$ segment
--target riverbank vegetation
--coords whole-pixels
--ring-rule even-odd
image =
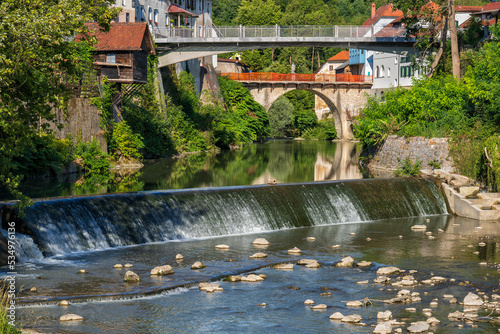
[[[493,189],[500,190],[500,75],[500,39],[494,37],[479,49],[472,49],[462,54],[462,65],[466,67],[462,79],[456,80],[449,72],[450,66],[445,63],[433,77],[416,80],[410,89],[400,88],[386,91],[382,97],[371,97],[363,111],[363,116],[358,119],[354,127],[355,136],[367,147],[379,145],[389,134],[396,134],[400,136],[449,137],[451,146],[450,152],[454,160],[458,172],[484,183]],[[500,35],[500,29],[491,26],[493,36]]]

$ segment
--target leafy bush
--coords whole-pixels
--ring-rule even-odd
[[[411,161],[409,157],[408,157],[401,162],[400,162],[398,167],[394,174],[397,176],[415,176],[420,174],[421,173],[420,169],[421,167],[422,161],[418,160],[414,163]]]
[[[80,142],[76,144],[74,151],[74,157],[76,162],[82,167],[85,174],[107,174],[110,167],[109,155],[102,151],[100,145],[98,141],[94,139],[93,141],[89,142]]]
[[[287,136],[290,132],[294,120],[293,115],[294,105],[290,102],[286,96],[282,96],[277,99],[269,109],[268,112],[269,121],[271,129],[270,134],[273,138],[278,138]]]
[[[138,159],[142,157],[142,155],[139,150],[145,147],[144,146],[140,134],[134,133],[129,125],[124,121],[114,125],[112,136],[112,140],[108,148],[113,152],[113,157],[116,159]]]
[[[333,119],[325,119],[327,120],[322,120],[318,122],[318,126],[311,128],[306,129],[302,135],[302,138],[309,139],[313,139],[332,140],[337,139],[337,134],[335,126],[335,123]]]

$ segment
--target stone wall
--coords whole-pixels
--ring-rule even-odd
[[[91,104],[89,99],[85,98],[74,98],[69,101],[67,112],[67,114],[60,110],[56,111],[56,123],[51,125],[51,129],[53,130],[56,137],[60,138],[64,138],[68,135],[72,136],[74,140],[91,141],[96,138],[99,142],[103,151],[107,152],[107,147],[104,136],[104,132],[100,127],[100,113],[96,107],[97,106]],[[59,129],[58,125],[62,125],[63,127]]]
[[[435,138],[413,137],[409,138],[393,136],[389,136],[381,147],[376,153],[370,165],[370,169],[375,169],[396,170],[402,160],[409,158],[414,164],[418,158],[422,162],[421,169],[433,169],[428,163],[437,159],[441,169],[452,172],[453,170],[453,162],[449,154],[449,148],[447,138]]]

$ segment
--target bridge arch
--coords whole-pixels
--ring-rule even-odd
[[[326,104],[329,108],[334,120],[338,138],[341,140],[350,140],[354,139],[351,125],[354,117],[359,115],[359,111],[363,107],[367,100],[367,96],[370,91],[371,84],[355,83],[346,83],[325,87],[325,85],[311,84],[285,84],[277,85],[270,83],[256,83],[242,82],[249,90],[256,102],[260,103],[267,111],[277,99],[286,93],[295,90],[304,90],[309,91],[320,97]]]

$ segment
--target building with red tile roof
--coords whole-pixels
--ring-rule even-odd
[[[97,23],[86,24],[89,30],[89,35],[97,38],[97,43],[94,47],[93,56],[95,64],[101,77],[107,77],[110,82],[133,84],[134,83],[147,83],[147,56],[155,54],[154,44],[148,26],[146,22],[133,22],[128,23],[111,23],[111,29],[107,32],[101,30]],[[77,36],[77,39],[82,39],[84,36]]]

